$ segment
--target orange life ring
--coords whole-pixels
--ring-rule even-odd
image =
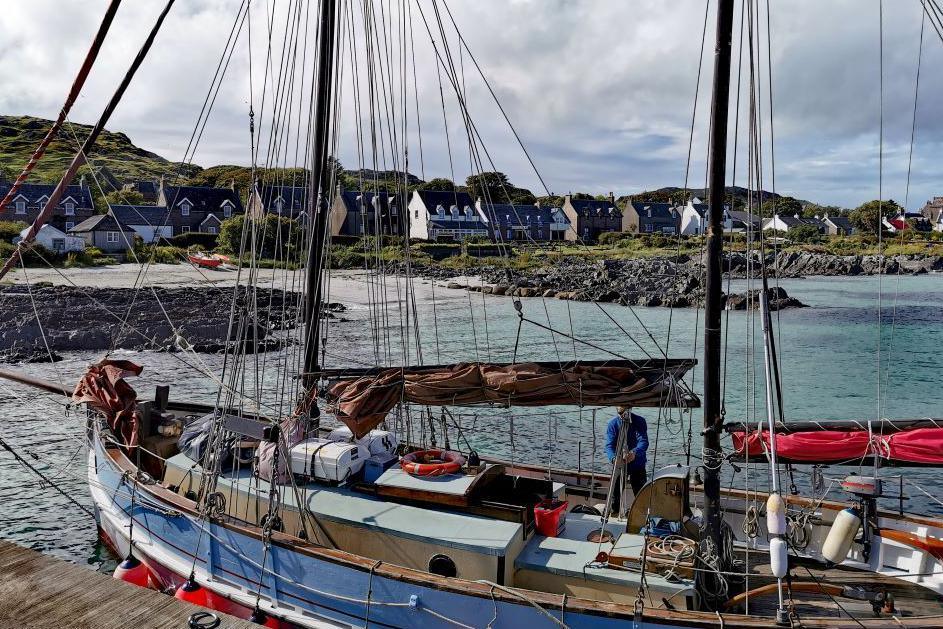
[[[402,469],[410,475],[423,477],[430,476],[440,476],[457,473],[460,471],[465,462],[465,457],[458,452],[445,450],[433,449],[410,453],[402,457],[400,464]]]

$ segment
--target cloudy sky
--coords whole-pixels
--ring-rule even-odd
[[[448,0],[457,24],[519,133],[550,190],[624,194],[683,183],[705,9],[704,0]],[[879,0],[780,0],[770,8],[774,143],[770,141],[769,102],[763,98],[765,189],[772,189],[770,146],[775,148],[775,191],[822,203],[852,206],[878,196],[879,152]],[[178,0],[151,53],[111,121],[108,128],[126,132],[137,145],[174,160],[181,159],[242,0]],[[291,91],[286,73],[279,82],[282,43],[292,7],[309,10],[303,0],[252,0],[252,47],[245,21],[223,84],[193,161],[201,165],[250,162],[248,115],[251,100],[259,129],[260,163],[276,145],[277,162],[292,165],[297,116],[276,115],[288,136],[270,134],[275,104],[293,92],[291,111],[297,110],[310,84],[311,60],[298,45]],[[4,19],[0,24],[0,113],[54,117],[104,12],[107,0],[33,0],[4,3]],[[434,52],[419,9],[435,30],[433,0],[411,0],[417,94],[408,61],[408,141],[411,172],[464,179],[470,170],[467,136],[453,90],[445,89],[445,109],[450,134],[445,134]],[[884,1],[884,196],[904,202],[921,18],[920,0]],[[943,124],[935,114],[943,93],[940,38],[926,23],[909,207],[918,207],[933,194],[943,194]],[[97,64],[70,119],[88,124],[96,119],[164,3],[153,0],[124,0]],[[494,163],[516,183],[542,194],[542,187],[473,66],[451,29],[446,38],[456,68],[463,68],[468,110]],[[358,165],[357,106],[364,122],[370,117],[363,38],[358,37],[360,92],[356,99],[347,47],[338,154],[347,168]],[[690,186],[703,186],[709,90],[712,67],[711,16],[695,128]],[[737,184],[745,184],[745,111],[742,107]],[[393,25],[407,0],[387,0],[384,17]],[[265,78],[267,47],[266,14],[272,22],[270,77]],[[422,139],[422,169],[414,103],[417,98]],[[372,83],[399,85],[400,73],[393,78]],[[390,36],[394,59],[398,48],[395,36]],[[250,98],[250,58],[254,91]]]

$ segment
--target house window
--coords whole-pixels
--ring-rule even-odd
[[[44,198],[40,200],[38,205],[40,210],[43,210],[46,206],[48,199]]]
[[[74,226],[74,222],[68,221],[65,224],[66,231],[67,231],[71,230]]]
[[[74,215],[75,211],[75,204],[72,202],[66,202],[64,205],[65,215]]]
[[[508,240],[512,240],[513,238],[513,232],[511,228],[509,227],[507,230],[507,238]]]
[[[414,218],[417,219],[419,218],[419,213],[418,209],[416,210],[414,210]]]
[[[106,234],[106,242],[111,243],[119,243],[119,232],[115,231],[108,231]]]
[[[206,233],[213,234],[217,234],[219,229],[215,226],[211,226],[206,228]]]
[[[190,226],[182,226],[181,229],[181,233],[189,233],[191,230]]]
[[[275,201],[276,212],[280,214],[282,213],[284,207],[284,203],[283,199],[279,198]]]
[[[52,244],[53,250],[61,252],[65,249],[65,239],[56,238],[52,240]]]
[[[26,214],[26,202],[22,200],[17,200],[15,206],[15,214]]]
[[[223,204],[223,214],[225,218],[230,218],[232,214],[232,205],[227,202]]]
[[[182,217],[183,216],[189,216],[190,214],[191,207],[190,203],[185,201],[185,202],[181,203],[180,208]]]
[[[645,230],[643,230],[647,233],[651,233],[653,230],[653,226],[651,223],[647,223],[645,226]]]

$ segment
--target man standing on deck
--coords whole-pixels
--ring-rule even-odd
[[[615,488],[611,513],[620,514],[621,497],[627,476],[634,494],[638,493],[647,480],[646,465],[646,454],[649,444],[645,417],[632,413],[629,407],[617,407],[618,414],[608,422],[605,451],[609,462],[614,464],[619,447],[619,436],[622,429],[626,431],[624,448],[622,452],[622,460],[614,467],[612,481]]]

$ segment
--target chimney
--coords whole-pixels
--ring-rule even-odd
[[[609,193],[609,200],[613,207],[615,206],[615,199],[614,194],[611,190]]]
[[[236,179],[232,178],[230,184],[230,189],[234,192],[236,191],[236,187],[235,180]]]

